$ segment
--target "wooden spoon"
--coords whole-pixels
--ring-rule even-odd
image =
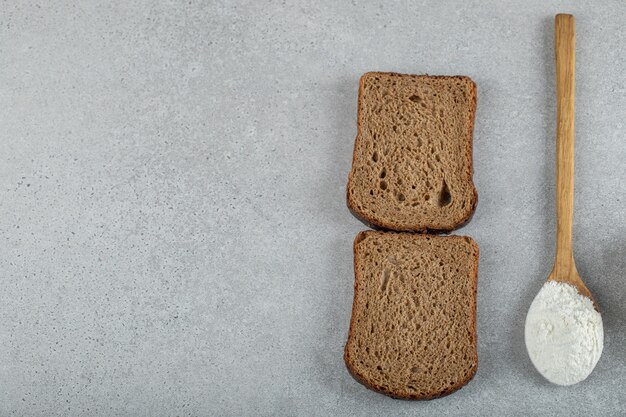
[[[595,308],[599,311],[593,296],[580,277],[575,264],[572,247],[572,237],[574,182],[574,119],[575,75],[575,23],[574,16],[566,14],[557,14],[555,18],[556,87],[557,103],[556,156],[557,160],[556,175],[557,237],[555,262],[547,281],[556,281],[565,283],[575,286],[580,294],[592,300]]]

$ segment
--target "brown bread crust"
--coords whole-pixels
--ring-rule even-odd
[[[479,257],[480,255],[478,246],[474,240],[466,236],[453,236],[439,237],[442,238],[464,239],[472,246],[476,253],[475,261],[472,266],[472,277],[474,291],[472,295],[473,302],[471,304],[473,321],[471,324],[471,343],[477,355],[473,358],[474,364],[472,371],[467,378],[452,386],[447,387],[440,390],[431,392],[425,395],[412,395],[394,391],[385,388],[368,379],[365,375],[360,374],[354,365],[355,359],[350,356],[349,345],[355,334],[356,322],[356,308],[358,304],[358,298],[360,294],[359,287],[359,280],[358,271],[360,270],[359,259],[357,256],[357,245],[369,235],[380,234],[405,234],[405,233],[374,231],[362,231],[356,237],[353,244],[355,277],[354,286],[354,298],[348,335],[348,339],[344,348],[344,361],[349,372],[359,383],[372,390],[396,399],[413,400],[429,400],[446,396],[458,390],[467,384],[474,376],[478,368],[477,345],[476,312],[477,286]],[[436,235],[431,237],[435,239],[438,238]]]
[[[476,188],[473,181],[473,135],[477,102],[477,90],[475,82],[470,78],[466,76],[444,76],[422,75],[414,75],[391,72],[369,72],[362,75],[359,81],[359,87],[357,109],[357,133],[353,152],[352,165],[348,178],[348,184],[346,189],[347,205],[350,212],[367,226],[372,228],[384,230],[407,231],[422,233],[446,233],[459,228],[468,223],[471,219],[475,211],[478,201],[478,196]],[[383,75],[406,76],[418,78],[460,79],[469,81],[471,86],[471,107],[468,120],[469,126],[465,143],[468,157],[466,174],[468,185],[472,188],[473,193],[467,213],[456,223],[450,226],[438,223],[407,228],[399,228],[395,225],[389,222],[379,219],[375,219],[363,210],[359,210],[356,203],[351,198],[350,190],[353,185],[353,178],[355,163],[357,160],[357,149],[356,142],[362,139],[363,128],[361,125],[361,114],[363,104],[361,98],[363,93],[365,80],[369,76],[378,74]]]

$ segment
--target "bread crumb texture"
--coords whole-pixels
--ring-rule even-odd
[[[472,178],[472,140],[476,98],[476,86],[470,78],[461,76],[449,77],[407,75],[391,73],[366,73],[361,77],[358,102],[358,132],[354,148],[353,164],[348,183],[348,204],[355,214],[370,224],[397,231],[451,230],[463,224],[471,217],[478,199]]]
[[[479,249],[471,238],[459,236],[432,236],[402,233],[367,231],[359,234],[355,240],[355,290],[351,324],[344,357],[348,368],[355,378],[370,388],[393,397],[409,399],[430,399],[448,394],[462,387],[472,378],[477,368],[476,323],[476,293]]]

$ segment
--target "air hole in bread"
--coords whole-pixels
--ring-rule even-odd
[[[379,177],[382,179],[384,179],[386,176],[386,170],[387,169],[383,168],[380,173]]]
[[[415,95],[411,95],[409,98],[409,100],[413,101],[413,102],[417,103],[421,102],[421,98],[419,96]]]
[[[385,181],[380,181],[380,185],[379,185],[381,190],[383,190],[383,191],[387,189],[387,182]]]
[[[372,161],[374,162],[378,162],[378,158],[379,159],[377,151],[374,151],[373,155],[372,153]]]
[[[450,205],[450,204],[452,200],[451,194],[447,183],[444,178],[442,183],[442,187],[439,194],[439,199],[438,203],[440,207],[444,207]]]
[[[390,275],[390,273],[389,269],[385,269],[383,272],[381,282],[381,292],[383,292],[384,293],[387,289],[388,284]]]

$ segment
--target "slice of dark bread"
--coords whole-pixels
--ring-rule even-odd
[[[348,206],[354,214],[368,224],[382,228],[400,231],[450,231],[466,223],[474,212],[478,197],[473,182],[472,140],[476,100],[476,85],[470,78],[462,76],[431,76],[373,72],[364,74],[360,79],[358,101],[357,129],[352,168],[348,178],[347,194]]]
[[[367,387],[393,397],[407,399],[430,399],[449,394],[465,385],[475,374],[477,367],[476,296],[479,248],[471,238],[462,236],[437,236],[417,234],[373,231],[364,231],[357,236],[354,243],[354,264],[355,272],[354,299],[349,333],[344,353],[344,360],[351,374]]]

